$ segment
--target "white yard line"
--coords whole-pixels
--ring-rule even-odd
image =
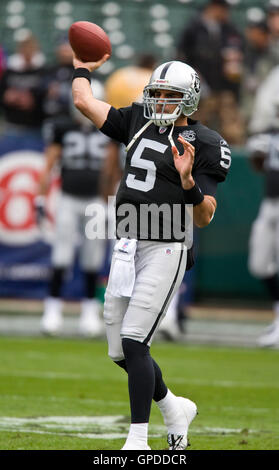
[[[118,439],[126,437],[129,425],[126,421],[126,417],[121,415],[115,416],[98,416],[94,417],[80,416],[56,416],[29,418],[5,417],[0,417],[0,431],[13,432],[32,433],[37,434],[45,434],[92,439]],[[193,427],[190,434],[241,434],[244,430],[240,428],[200,427]],[[162,425],[154,425],[150,424],[150,437],[161,437],[165,435],[167,429]],[[247,432],[250,434],[260,432],[250,428]]]
[[[32,396],[28,395],[31,402],[40,401],[46,402],[46,398],[50,402],[65,403],[65,401],[77,402],[88,403],[93,405],[119,407],[127,406],[127,401],[103,400],[90,398],[62,397],[57,397],[53,396],[49,397],[36,395]],[[204,406],[204,409],[209,410],[220,410],[232,412],[235,412],[235,410],[243,410],[243,412],[254,413],[269,413],[271,412],[276,414],[279,413],[279,408],[276,409],[272,408],[259,408],[255,407],[239,406],[235,407],[231,406]],[[0,401],[7,400],[22,401],[26,401],[26,397],[21,395],[0,394]]]

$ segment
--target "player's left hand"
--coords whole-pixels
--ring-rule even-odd
[[[178,151],[178,150],[174,145],[172,148],[173,157],[175,166],[180,175],[182,185],[184,189],[191,189],[194,185],[194,181],[192,175],[192,168],[194,163],[195,151],[195,147],[187,141],[179,134],[178,140],[183,146],[184,152],[181,156]]]

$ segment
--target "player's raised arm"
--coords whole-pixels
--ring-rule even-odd
[[[83,62],[74,55],[73,61],[73,65],[75,69],[73,77],[72,88],[73,101],[75,106],[87,117],[92,121],[97,128],[101,128],[106,120],[109,111],[111,107],[109,104],[94,98],[94,88],[93,93],[90,84],[91,77],[90,73],[98,68],[109,58],[109,54],[105,54],[98,62]]]

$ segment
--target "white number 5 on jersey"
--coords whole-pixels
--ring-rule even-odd
[[[228,169],[230,168],[231,162],[231,153],[230,148],[221,146],[220,148],[221,150],[221,157],[220,164],[223,168]]]
[[[135,175],[128,173],[126,180],[126,185],[131,188],[145,192],[152,190],[154,186],[156,178],[156,167],[153,161],[142,158],[141,157],[146,147],[152,149],[160,153],[164,153],[168,146],[149,139],[143,138],[140,142],[133,155],[131,159],[130,165],[133,167],[143,169],[147,171],[145,181],[137,179]]]

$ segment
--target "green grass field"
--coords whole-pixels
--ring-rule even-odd
[[[16,338],[0,337],[1,364],[0,369],[0,450],[28,449],[49,450],[106,450],[120,449],[124,442],[129,424],[129,410],[126,373],[111,362],[107,355],[107,347],[104,341],[90,341],[37,338]],[[186,396],[198,404],[199,414],[191,426],[189,434],[192,450],[243,450],[279,450],[279,376],[278,372],[279,350],[267,350],[212,347],[162,343],[152,345],[152,355],[161,366],[167,385],[175,394]],[[161,416],[154,403],[152,410],[149,432],[149,444],[153,450],[166,449],[166,435]]]

